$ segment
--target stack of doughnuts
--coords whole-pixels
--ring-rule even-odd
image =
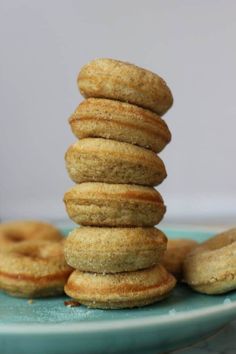
[[[64,200],[68,215],[76,223],[82,226],[73,230],[65,241],[64,252],[67,263],[75,269],[70,276],[65,287],[65,293],[88,307],[101,308],[126,308],[147,305],[165,298],[175,286],[176,280],[161,264],[167,245],[167,238],[162,232],[154,227],[164,216],[166,209],[161,195],[153,188],[162,182],[167,175],[163,161],[157,155],[171,140],[170,131],[161,116],[171,107],[173,100],[171,92],[162,78],[155,74],[131,64],[111,59],[98,59],[90,62],[81,69],[78,78],[78,86],[85,99],[77,108],[69,120],[74,135],[80,139],[67,150],[65,157],[67,170],[70,177],[76,184],[65,193]]]

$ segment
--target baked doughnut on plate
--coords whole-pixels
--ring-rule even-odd
[[[220,294],[236,289],[236,228],[235,228],[219,234],[204,242],[194,249],[186,258],[184,264],[184,279],[187,283],[190,286],[196,291],[208,294]]]
[[[171,134],[165,122],[155,113],[134,105],[114,100],[94,98],[90,98],[83,101],[77,108],[70,118],[69,121],[71,128],[76,137],[83,139],[84,138],[105,138],[128,143],[133,144],[150,149],[158,153],[171,141]]]
[[[68,236],[64,245],[64,253],[67,263],[74,268],[83,271],[101,273],[114,273],[142,269],[150,267],[160,262],[166,249],[167,239],[163,232],[155,228],[111,228],[105,227],[101,228],[97,227],[81,227],[73,230]]]
[[[162,263],[163,265],[167,270],[169,272],[174,275],[176,279],[181,280],[182,280],[183,272],[183,263],[188,253],[194,249],[198,244],[196,241],[188,239],[172,239],[168,238],[167,249],[167,250],[164,255]]]
[[[166,209],[162,197],[154,188],[134,185],[118,184],[111,184],[94,182],[92,183],[83,183],[73,186],[64,196],[64,200],[67,212],[69,216],[75,223],[87,226],[153,226],[159,223],[165,214]]]
[[[129,308],[143,306],[159,301],[167,297],[176,284],[175,278],[170,274],[160,265],[148,269],[131,272],[127,272],[112,274],[102,274],[83,272],[76,270],[71,274],[65,287],[65,291],[67,295],[79,301],[80,303],[92,308],[110,309]]]
[[[63,293],[63,287],[68,277],[72,270],[66,263],[64,258],[63,251],[62,242],[55,241],[36,240],[32,241],[26,241],[14,246],[14,250],[7,252],[2,252],[0,255],[0,289],[11,295],[21,297],[38,297],[51,296]]]
[[[33,220],[30,221],[28,220],[17,221],[7,222],[0,224],[0,251],[7,251],[13,249],[15,246],[24,241],[36,240],[40,239],[41,240],[58,240],[58,241],[62,239],[62,235],[58,229],[52,225],[47,223]]]
[[[107,98],[130,103],[149,109],[162,116],[173,104],[173,98],[170,90],[164,80],[156,74],[132,64],[116,60],[106,58],[104,59],[96,59],[91,61],[82,68],[78,76],[77,82],[81,93],[84,97],[88,97]]]
[[[164,180],[167,175],[163,161],[153,152],[149,150],[123,142],[118,142],[113,140],[97,138],[87,138],[81,140],[70,146],[65,155],[66,165],[69,175],[75,183],[88,182],[99,182],[127,184],[154,185],[158,185]]]

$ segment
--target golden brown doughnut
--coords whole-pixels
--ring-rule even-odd
[[[62,239],[62,235],[58,229],[52,225],[47,223],[33,220],[30,221],[28,220],[17,221],[7,222],[0,224],[0,251],[7,251],[13,249],[15,246],[24,241],[37,240],[58,240],[58,241]]]
[[[167,250],[164,255],[162,263],[163,265],[167,270],[169,272],[174,275],[176,279],[181,280],[182,278],[182,269],[184,260],[188,253],[195,248],[198,244],[196,241],[188,239],[172,239],[168,238],[167,249]]]
[[[64,249],[65,258],[68,264],[74,268],[82,271],[102,273],[114,273],[142,269],[150,267],[160,262],[166,249],[167,242],[167,238],[160,230],[151,227],[143,228],[124,228],[92,227],[81,227],[73,230],[68,236],[65,242]]]
[[[171,134],[166,124],[156,113],[131,104],[113,100],[94,98],[90,98],[83,101],[77,108],[70,118],[69,121],[71,128],[76,137],[81,138],[105,138],[137,145],[146,148],[148,148],[158,153],[171,141]]]
[[[104,58],[106,59],[96,59],[83,66],[80,72],[77,81],[81,94],[85,97],[107,98],[130,103],[145,108],[152,110],[158,114],[162,115],[172,106],[173,98],[170,90],[164,80],[160,77],[152,72],[139,67],[132,64],[116,60]]]
[[[154,152],[134,145],[113,140],[96,138],[98,139],[87,138],[78,141],[74,144],[70,146],[66,153],[65,157],[67,170],[71,178],[75,183],[90,182],[121,183],[129,183],[154,186],[160,184],[166,177],[166,172],[164,163]]]
[[[160,184],[167,176],[163,161],[152,151],[130,144],[107,139],[95,138],[87,138],[78,141],[74,144],[70,146],[65,155],[66,165],[69,175],[75,183],[90,182],[100,182],[126,184],[131,184],[150,185],[152,186]]]
[[[62,242],[55,241],[35,240],[25,241],[16,245],[12,251],[4,252],[0,253],[0,289],[1,289],[11,295],[21,297],[38,297],[51,296],[63,293],[63,287],[68,277],[72,270],[66,263],[64,258],[63,251]]]
[[[202,293],[211,294],[218,294],[227,292],[236,289],[236,228],[235,228],[219,234],[204,242],[194,249],[186,258],[184,264],[184,280],[195,290]]]
[[[118,184],[94,183],[82,183],[75,186],[65,193],[64,200],[67,212],[69,216],[75,223],[87,226],[153,226],[159,223],[165,214],[166,208],[160,194],[153,188],[134,185]]]
[[[175,285],[176,281],[174,277],[164,269],[161,265],[158,265],[148,269],[131,272],[127,272],[112,274],[102,274],[74,271],[70,276],[65,286],[65,291],[67,295],[79,301],[80,303],[92,308],[111,309],[139,307],[147,305],[161,300],[168,296]]]

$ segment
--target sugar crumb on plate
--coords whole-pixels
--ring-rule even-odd
[[[79,302],[72,300],[68,301],[64,301],[64,305],[67,307],[79,307],[81,304]]]

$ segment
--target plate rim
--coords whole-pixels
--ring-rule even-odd
[[[98,332],[131,329],[135,329],[166,324],[173,324],[173,323],[198,319],[202,317],[213,315],[218,315],[223,312],[224,314],[234,311],[236,316],[236,301],[230,299],[231,303],[225,303],[204,308],[199,310],[199,309],[192,310],[186,313],[182,311],[178,313],[161,315],[158,316],[154,315],[146,317],[142,317],[138,318],[143,320],[138,322],[136,318],[129,319],[107,320],[101,321],[97,320],[92,322],[65,323],[45,324],[32,324],[34,323],[24,324],[21,323],[12,325],[10,324],[0,324],[0,334],[31,334],[62,333],[78,333],[76,332],[85,333]]]

